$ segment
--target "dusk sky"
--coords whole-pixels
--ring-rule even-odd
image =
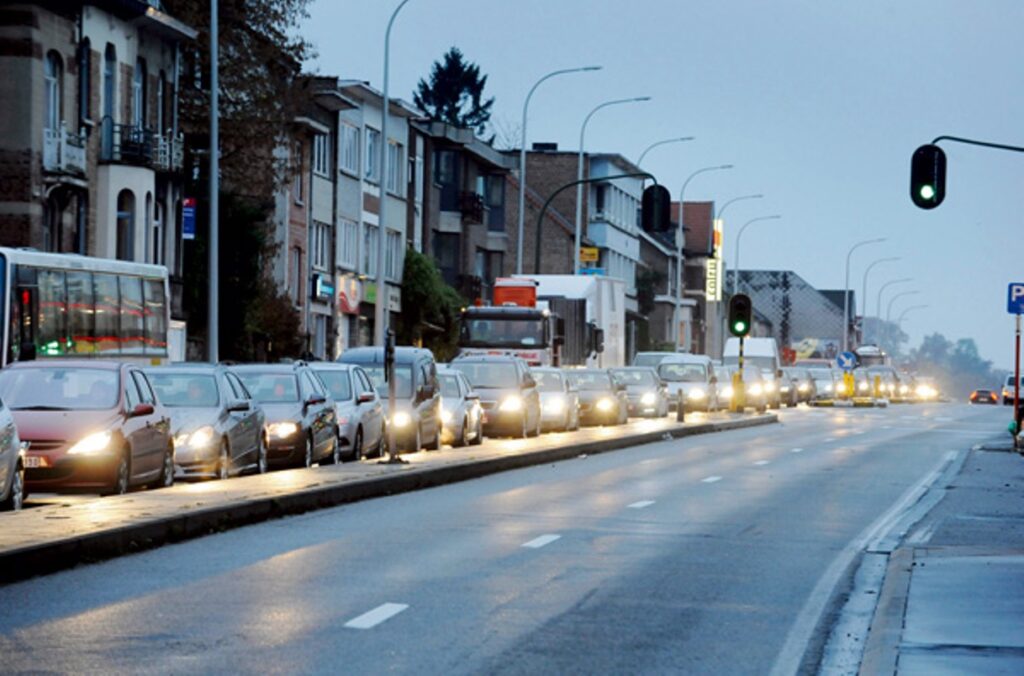
[[[411,0],[398,17],[392,36],[391,94],[410,100],[416,83],[449,46],[456,45],[488,75],[487,93],[495,98],[494,121],[517,132],[524,97],[537,78],[554,69],[599,64],[603,71],[563,76],[543,84],[531,102],[528,142],[557,142],[562,149],[576,149],[583,116],[605,100],[648,95],[653,101],[602,109],[588,126],[586,151],[617,152],[635,161],[646,145],[670,137],[695,135],[696,140],[652,150],[643,164],[677,195],[688,174],[703,166],[734,163],[734,170],[704,174],[690,183],[685,199],[724,201],[743,194],[764,193],[765,199],[736,203],[726,212],[726,262],[732,267],[736,229],[751,218],[780,212],[782,220],[752,224],[743,237],[741,268],[791,269],[819,288],[842,288],[846,251],[857,240],[887,236],[888,242],[859,249],[853,257],[851,284],[859,298],[864,268],[878,257],[901,256],[903,261],[876,265],[868,281],[868,315],[874,315],[878,285],[901,276],[915,280],[898,288],[921,293],[896,300],[894,315],[915,304],[930,306],[908,315],[903,325],[913,347],[935,330],[952,339],[974,337],[983,356],[1004,369],[1012,365],[1013,318],[1005,313],[1007,282],[1024,280],[1024,154],[946,143],[949,164],[946,201],[934,211],[919,211],[909,199],[909,161],[914,148],[944,134],[1024,146],[1024,39],[1024,3],[1019,0],[782,1],[726,0],[713,2],[576,0]],[[315,0],[304,33],[320,53],[310,70],[382,84],[383,37],[387,19],[398,0],[363,1]]]

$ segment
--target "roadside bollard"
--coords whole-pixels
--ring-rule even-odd
[[[677,395],[677,400],[676,421],[681,423],[685,421],[685,399],[684,394],[681,388]]]

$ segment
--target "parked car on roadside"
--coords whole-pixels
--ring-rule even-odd
[[[363,347],[347,349],[338,359],[339,363],[356,364],[363,368],[369,376],[382,402],[386,425],[394,426],[395,442],[399,451],[436,450],[440,448],[442,431],[441,408],[442,398],[437,377],[437,367],[433,354],[427,349],[398,345],[395,349],[394,373],[396,398],[396,411],[388,411],[389,385],[384,378],[384,349],[380,347]]]
[[[20,440],[13,417],[8,407],[0,399],[0,511],[16,511],[21,509],[26,495],[25,486],[25,469],[23,453],[23,446]]]
[[[628,401],[625,385],[616,383],[608,369],[566,369],[566,373],[570,382],[579,390],[580,412],[580,422],[584,425],[618,425],[628,423]]]
[[[644,352],[637,352],[632,361],[632,366],[645,366],[655,368],[667,358],[674,356],[679,353],[667,351],[648,351]]]
[[[441,387],[442,405],[442,442],[460,448],[468,444],[477,445],[483,442],[483,411],[479,397],[464,374],[459,370],[441,366],[438,370],[438,379]]]
[[[831,400],[836,396],[835,388],[836,384],[835,375],[832,369],[818,366],[808,368],[808,372],[813,382],[813,392],[812,401]]]
[[[265,426],[268,449],[268,463],[270,467],[311,467],[314,463],[331,464],[340,461],[340,450],[338,446],[334,404],[321,380],[305,362],[276,364],[252,364],[232,366],[230,370],[240,378],[246,388],[265,411]]]
[[[579,404],[579,392],[563,370],[552,367],[535,367],[530,369],[539,389],[542,414],[542,431],[573,431],[580,427]]]
[[[766,411],[769,405],[768,394],[765,390],[765,382],[760,368],[755,367],[743,369],[742,377],[744,384],[744,408],[753,408],[758,412],[762,413]],[[732,382],[732,375],[738,371],[738,367],[729,367],[729,383],[721,392],[722,398],[731,402],[736,396]]]
[[[711,402],[714,398],[712,378],[713,374],[713,366],[709,357],[703,355],[683,354],[674,354],[662,361],[657,368],[657,374],[666,384],[670,407],[674,410],[681,396],[685,411],[707,411],[711,409]]]
[[[539,435],[542,427],[540,397],[535,381],[526,362],[516,357],[500,355],[467,355],[454,359],[449,366],[462,372],[479,395],[484,414],[484,432],[486,436],[510,436],[523,438]]]
[[[1002,405],[1012,406],[1014,402],[1015,392],[1015,375],[1011,373],[1005,377],[1001,390]],[[1019,384],[1022,398],[1024,398],[1024,375],[1022,375]]]
[[[175,472],[178,477],[193,476],[223,479],[247,472],[264,473],[267,469],[267,447],[264,426],[266,413],[254,400],[236,375],[228,372],[224,366],[204,364],[181,364],[145,370],[160,403],[169,411],[175,450]]]
[[[0,371],[0,397],[9,407],[22,441],[29,443],[24,457],[26,492],[98,492],[104,494],[123,494],[133,486],[167,487],[174,482],[174,449],[168,412],[158,401],[143,370],[131,364],[93,360],[67,360],[19,362]]]
[[[661,380],[654,368],[645,366],[636,366],[611,369],[611,374],[617,382],[625,385],[628,404],[628,416],[657,418],[667,416],[669,409],[669,396],[665,382]]]
[[[813,378],[811,377],[809,369],[801,367],[785,367],[782,369],[784,376],[784,381],[788,380],[790,384],[790,389],[782,394],[788,394],[788,405],[795,406],[800,403],[807,403],[813,399],[815,386]]]
[[[368,374],[358,365],[327,362],[314,362],[309,365],[325,384],[335,405],[339,452],[344,458],[357,461],[366,456],[382,456],[385,443],[385,425],[384,406]]]

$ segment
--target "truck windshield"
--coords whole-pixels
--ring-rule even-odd
[[[704,382],[708,379],[707,370],[704,364],[694,363],[687,364],[679,363],[669,363],[667,364],[661,364],[658,368],[658,374],[664,380],[670,382]]]
[[[514,318],[464,318],[460,343],[466,347],[521,347],[542,346],[544,342],[544,321],[540,319]]]

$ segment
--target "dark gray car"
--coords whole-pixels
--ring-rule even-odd
[[[264,428],[265,414],[235,374],[229,373],[225,367],[206,364],[190,364],[147,369],[146,373],[159,401],[167,408],[171,419],[171,433],[174,440],[175,477],[193,476],[225,479],[231,476],[248,472],[264,473],[267,469],[267,446]]]
[[[609,371],[605,369],[566,369],[567,375],[579,392],[580,412],[580,422],[584,425],[614,425],[625,424],[628,420],[628,400],[625,386],[615,382]]]
[[[669,403],[666,385],[660,378],[653,367],[641,366],[628,367],[611,369],[611,373],[614,379],[625,386],[628,403],[628,412],[629,416],[658,418],[666,416],[669,409]]]
[[[469,355],[452,360],[449,366],[462,372],[479,395],[484,412],[484,433],[488,436],[524,437],[540,435],[542,422],[541,417],[540,396],[534,380],[525,361],[515,357],[500,355]]]

